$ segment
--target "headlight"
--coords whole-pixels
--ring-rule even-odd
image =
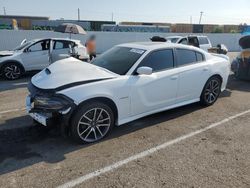
[[[56,96],[49,97],[37,96],[36,98],[35,96],[33,103],[34,101],[34,109],[39,109],[47,111],[53,111],[64,110],[70,107],[70,101],[67,100],[62,97]]]

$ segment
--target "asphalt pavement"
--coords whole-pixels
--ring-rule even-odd
[[[31,118],[27,116],[24,107],[25,97],[27,93],[26,85],[30,78],[29,76],[21,80],[13,82],[0,81],[0,187],[47,187],[97,187],[178,187],[250,187],[250,83],[237,80],[231,75],[226,92],[222,93],[217,103],[213,106],[207,108],[201,107],[198,103],[146,117],[114,129],[110,136],[98,143],[85,145],[77,145],[69,139],[61,137],[58,130],[47,130],[34,126]]]

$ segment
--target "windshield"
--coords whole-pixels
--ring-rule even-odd
[[[117,74],[121,75],[125,75],[129,70],[136,62],[145,52],[145,50],[133,48],[123,47],[114,47],[100,56],[93,60],[91,63],[95,65],[106,69]]]
[[[31,41],[27,42],[15,48],[14,51],[22,50],[23,49],[33,43],[34,42]]]

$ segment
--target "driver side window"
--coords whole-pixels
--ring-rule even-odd
[[[174,67],[174,59],[173,50],[171,49],[167,49],[165,50],[161,50],[155,51],[148,55],[142,62],[139,67],[149,67],[153,69],[153,72],[157,72],[162,71],[168,69],[170,69]]]
[[[41,51],[45,51],[49,50],[50,46],[49,48],[50,44],[50,41],[48,40],[44,40],[46,41],[42,41],[35,44],[28,48],[28,52],[34,52]]]

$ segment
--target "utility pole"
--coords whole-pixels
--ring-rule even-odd
[[[201,24],[202,18],[204,12],[201,11],[200,13],[200,17],[199,24]]]
[[[114,13],[112,11],[112,23],[114,20]]]
[[[191,25],[193,21],[192,20],[192,16],[190,16],[190,23]]]
[[[3,7],[4,15],[6,15],[6,9],[7,8]]]
[[[80,9],[78,7],[78,21],[80,21]]]

